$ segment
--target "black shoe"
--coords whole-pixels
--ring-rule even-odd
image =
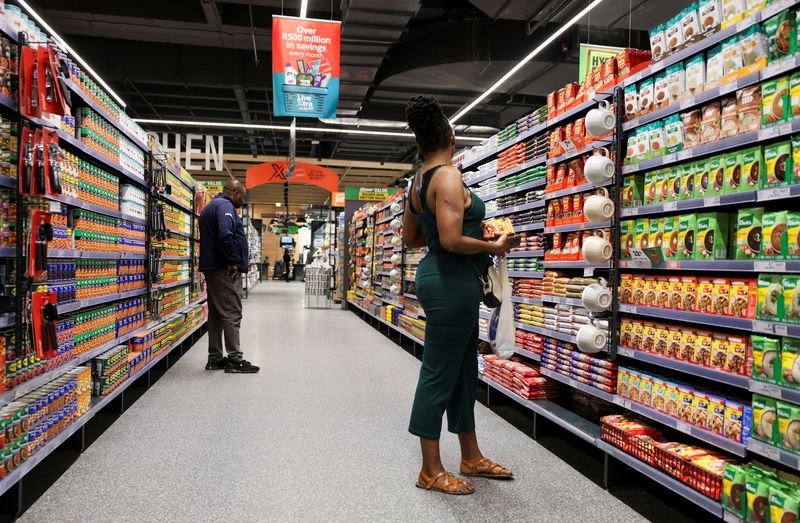
[[[221,359],[216,361],[208,361],[205,370],[219,370],[226,369],[228,366],[230,361],[226,356]]]
[[[243,359],[238,360],[229,360],[228,366],[225,367],[225,373],[259,373],[260,368],[251,364],[247,361]]]

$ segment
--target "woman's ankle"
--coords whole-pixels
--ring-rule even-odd
[[[428,465],[430,466],[423,465],[422,470],[427,476],[432,477],[440,473],[445,471],[443,464],[439,463],[438,465]]]

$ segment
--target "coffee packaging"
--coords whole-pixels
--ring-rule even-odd
[[[725,172],[727,164],[727,154],[722,154],[718,156],[712,157],[709,161],[709,178],[707,195],[712,196],[720,195],[724,193],[725,185]],[[734,157],[737,153],[730,153]]]
[[[721,17],[721,11],[720,0],[700,0],[698,8],[700,24],[700,29],[704,32],[714,29],[720,25]]]
[[[743,178],[743,151],[739,151],[726,154],[726,165],[723,189],[722,193],[733,193],[738,192],[746,188]]]
[[[790,211],[787,214],[787,236],[788,258],[793,259],[800,259],[800,212]]]
[[[784,185],[792,182],[794,165],[793,167],[792,147],[791,142],[786,141],[767,145],[764,147],[765,165],[764,176],[762,179],[762,187],[772,187]]]
[[[759,188],[761,181],[761,173],[765,173],[765,165],[762,146],[758,146],[742,151],[742,190],[754,190]]]
[[[758,278],[757,301],[757,317],[759,320],[782,321],[784,314],[783,277],[778,274],[759,274]]]
[[[760,128],[761,122],[761,90],[759,86],[752,86],[740,89],[736,92],[736,96],[738,113],[738,129],[740,134],[756,131]]]
[[[715,260],[727,258],[727,252],[729,233],[729,214],[718,212],[701,214],[697,216],[696,227],[696,236],[695,259],[702,260]]]
[[[762,127],[770,126],[788,121],[790,100],[789,93],[789,83],[787,75],[776,79],[766,81],[761,84],[762,112]]]
[[[784,337],[782,338],[781,359],[780,371],[778,379],[778,383],[783,386],[787,386],[793,388],[800,388],[800,339]]]
[[[762,227],[761,258],[770,259],[785,259],[788,255],[787,213],[787,211],[764,212],[762,219]]]
[[[695,259],[695,239],[697,224],[697,214],[687,214],[679,216],[678,255],[678,260],[688,260]]]
[[[652,61],[656,62],[662,59],[667,49],[665,37],[665,28],[663,24],[661,24],[651,29],[649,34],[650,40],[650,47],[652,54]]]
[[[784,321],[788,323],[800,324],[800,275],[787,275],[783,275],[784,303]]]
[[[735,259],[754,259],[758,257],[761,251],[762,219],[764,208],[758,207],[759,208],[741,209],[737,211],[736,247]]]
[[[765,21],[763,24],[764,31],[768,39],[768,50],[769,62],[772,63],[797,54],[797,34],[795,17],[793,12],[787,9]]]

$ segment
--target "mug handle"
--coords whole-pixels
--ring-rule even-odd
[[[608,287],[608,283],[606,279],[602,277],[599,277],[598,280],[598,284],[603,287],[606,288]]]
[[[610,157],[610,153],[608,149],[605,147],[595,148],[595,153],[599,153],[601,156]]]
[[[610,110],[610,102],[609,104],[608,100],[603,100],[598,103],[598,108],[605,110]]]
[[[601,194],[607,198],[610,198],[609,194],[610,194],[608,189],[605,187],[596,188],[597,191],[603,193]],[[598,194],[598,195],[600,194],[596,193],[594,194]]]

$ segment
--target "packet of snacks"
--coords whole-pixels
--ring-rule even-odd
[[[505,234],[510,236],[515,234],[513,224],[509,218],[505,217],[506,218],[497,218],[486,220],[481,224],[484,239],[489,240],[497,238]]]

